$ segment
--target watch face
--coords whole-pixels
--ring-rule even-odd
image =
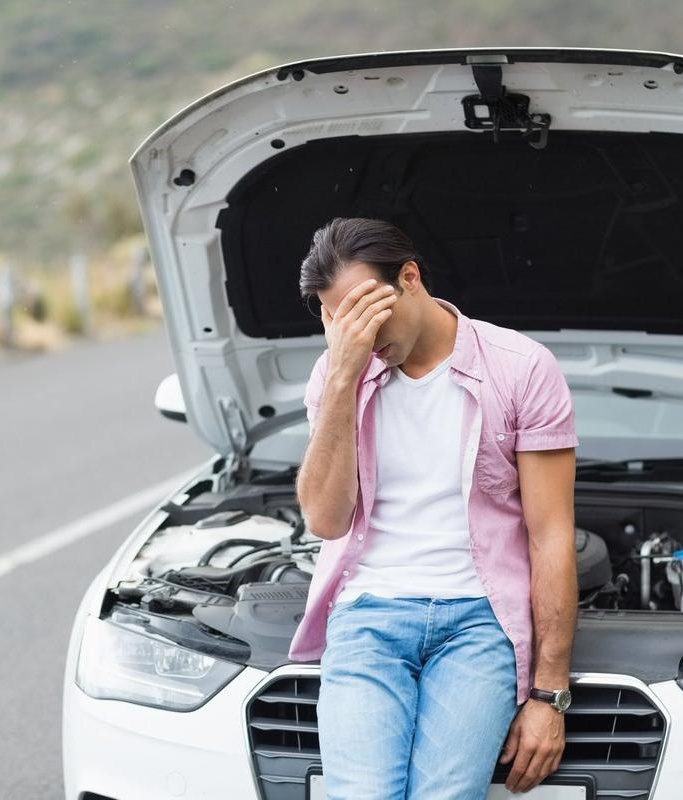
[[[571,701],[571,693],[569,689],[563,689],[556,695],[556,702],[559,707],[563,712],[570,705]]]

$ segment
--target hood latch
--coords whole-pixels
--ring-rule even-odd
[[[473,77],[481,94],[469,95],[462,99],[464,110],[466,127],[475,130],[492,130],[494,143],[499,143],[501,131],[518,131],[535,149],[542,149],[546,147],[551,117],[546,113],[529,114],[529,96],[521,94],[508,93],[502,82],[502,67],[498,64],[472,64]]]

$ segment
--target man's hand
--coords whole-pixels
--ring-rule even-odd
[[[547,776],[557,770],[565,747],[565,732],[564,715],[545,701],[529,698],[524,704],[513,720],[499,761],[507,764],[514,756],[514,762],[505,783],[507,790],[514,792],[525,792],[534,787]]]
[[[324,304],[322,308],[322,320],[330,352],[328,369],[330,373],[337,371],[347,373],[351,380],[355,380],[367,362],[376,339],[379,328],[392,314],[391,306],[399,298],[392,284],[372,282],[368,280],[354,286],[343,296],[332,318]]]

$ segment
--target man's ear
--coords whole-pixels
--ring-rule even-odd
[[[406,287],[401,285],[400,277],[402,277],[406,280],[403,268],[407,265],[411,265],[414,267],[418,277],[419,282],[421,283],[421,276],[419,266],[416,261],[412,260],[404,262],[404,263],[397,279],[399,284],[399,290],[403,292],[406,291]]]

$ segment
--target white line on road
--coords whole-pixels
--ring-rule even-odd
[[[7,574],[19,566],[39,559],[80,539],[103,530],[132,515],[146,509],[150,510],[155,502],[159,501],[175,489],[180,487],[199,471],[198,467],[140,491],[110,505],[89,514],[80,519],[62,526],[4,554],[0,554],[0,577]]]

